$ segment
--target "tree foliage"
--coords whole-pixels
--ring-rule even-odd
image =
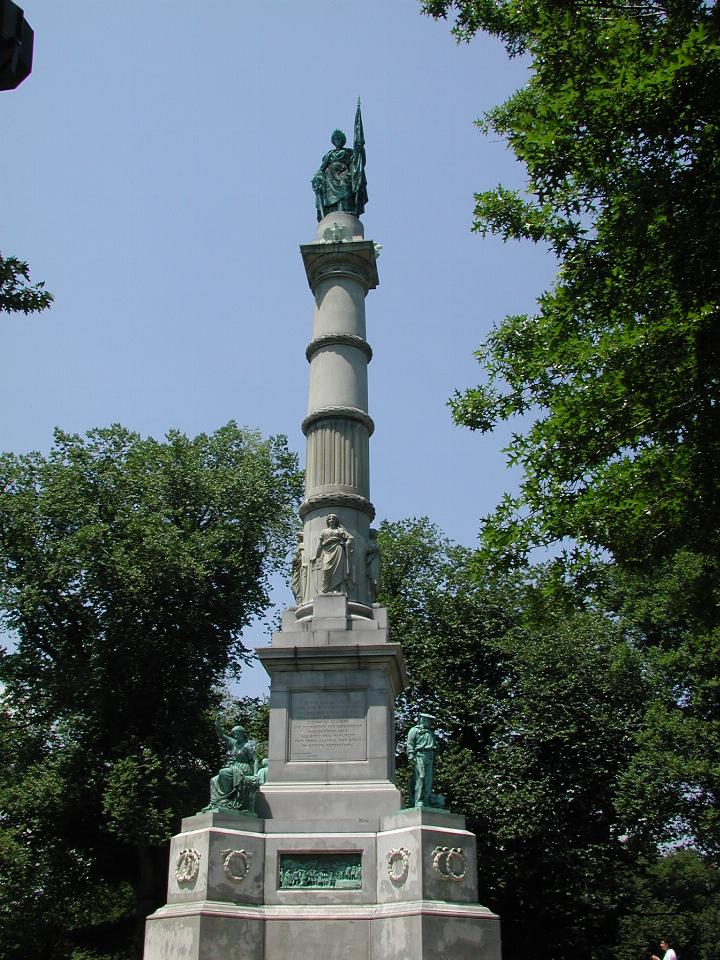
[[[682,956],[696,960],[716,960],[720,938],[720,871],[692,850],[676,849],[644,865],[644,869],[632,877],[628,889],[627,908],[621,922],[619,944],[616,956],[620,960],[635,960],[639,956],[657,954],[658,939],[664,936],[677,945]]]
[[[486,383],[455,397],[454,412],[459,422],[483,431],[520,414],[532,414],[535,422],[512,439],[509,457],[525,469],[520,495],[506,499],[488,523],[485,543],[519,557],[530,546],[571,538],[631,563],[665,557],[681,546],[716,552],[718,521],[717,471],[720,464],[718,346],[720,176],[718,162],[720,107],[720,46],[716,6],[691,0],[669,3],[560,3],[555,0],[431,0],[423,5],[432,16],[458,15],[455,31],[465,39],[481,28],[503,39],[511,53],[522,51],[531,58],[531,79],[525,87],[486,115],[481,126],[505,137],[528,173],[527,196],[499,187],[476,196],[475,230],[547,244],[560,262],[557,284],[540,298],[538,315],[508,317],[496,327],[477,354],[486,371]]]
[[[27,315],[32,312],[40,312],[48,308],[54,299],[52,294],[44,289],[44,282],[39,282],[33,285],[30,284],[29,264],[14,257],[4,257],[0,256],[0,312],[21,312]]]
[[[296,461],[281,437],[266,440],[231,423],[214,433],[190,439],[175,430],[161,443],[115,426],[78,436],[57,431],[50,455],[0,456],[0,596],[5,622],[17,637],[17,648],[0,659],[4,738],[11,748],[0,781],[0,842],[4,864],[0,871],[0,896],[5,914],[0,941],[7,957],[68,957],[72,944],[94,946],[88,930],[108,924],[107,900],[121,905],[141,921],[163,898],[167,839],[181,816],[206,803],[207,783],[221,752],[211,717],[222,705],[216,684],[239,671],[246,657],[240,631],[268,605],[268,577],[283,566],[301,487]],[[22,946],[22,930],[30,926],[44,946],[37,954]],[[127,931],[118,930],[118,943],[126,943]],[[106,930],[101,942],[112,944]]]
[[[622,804],[626,776],[636,753],[636,734],[642,729],[644,704],[652,689],[653,673],[613,619],[591,606],[575,588],[551,584],[553,570],[501,571],[488,565],[481,573],[471,552],[447,542],[427,520],[382,525],[379,538],[383,553],[383,599],[388,607],[394,640],[403,642],[410,682],[399,711],[399,743],[419,709],[436,714],[442,742],[437,764],[437,787],[454,810],[464,812],[478,839],[480,898],[503,918],[503,955],[512,959],[542,954],[555,958],[610,957],[617,940],[630,871],[654,848],[637,839]]]
[[[559,577],[555,565],[507,571],[479,563],[472,552],[452,544],[427,520],[382,525],[379,537],[383,552],[383,599],[389,610],[394,639],[403,643],[410,680],[398,716],[400,786],[404,788],[403,737],[420,709],[437,715],[441,744],[437,764],[437,788],[477,835],[480,900],[499,912],[503,926],[503,955],[509,960],[541,954],[557,959],[629,960],[658,951],[658,938],[669,934],[680,946],[684,960],[710,960],[717,955],[717,927],[720,905],[717,867],[693,849],[660,848],[667,811],[643,798],[644,781],[657,782],[679,758],[652,728],[655,692],[666,687],[665,667],[653,648],[636,642],[637,624],[607,611],[576,584]]]
[[[695,840],[713,858],[720,852],[720,701],[716,679],[720,652],[720,518],[719,219],[720,27],[717,5],[697,0],[581,3],[538,0],[426,0],[424,10],[435,17],[454,16],[457,38],[467,40],[480,29],[500,38],[511,55],[525,54],[531,66],[529,84],[484,117],[480,126],[505,138],[528,173],[526,194],[499,186],[476,195],[475,230],[545,244],[559,261],[556,284],[539,298],[536,315],[507,317],[495,327],[478,351],[485,381],[455,396],[452,405],[457,422],[485,432],[501,421],[524,418],[508,449],[509,460],[524,470],[518,494],[506,496],[484,525],[482,557],[511,565],[525,563],[533,547],[561,546],[563,564],[620,619],[636,647],[645,650],[657,682],[641,731],[623,802],[640,830],[639,810],[648,810],[646,839],[661,843]]]

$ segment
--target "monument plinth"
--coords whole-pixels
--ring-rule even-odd
[[[271,678],[269,753],[269,777],[258,806],[260,814],[282,823],[342,821],[345,829],[379,830],[380,818],[401,808],[401,796],[394,784],[394,702],[405,686],[405,667],[400,645],[388,642],[385,609],[369,608],[370,617],[350,612],[354,604],[343,594],[315,596],[311,615],[296,619],[292,610],[285,617],[282,631],[273,637],[272,646],[256,651]]]
[[[359,217],[366,201],[364,139],[358,105],[353,150],[345,148],[345,135],[337,131],[313,181],[318,217],[316,240],[300,247],[315,305],[312,334],[306,353],[310,365],[309,408],[301,426],[307,438],[306,488],[291,576],[296,605],[287,610],[270,646],[256,651],[271,680],[268,759],[266,780],[240,726],[225,734],[231,762],[212,781],[210,806],[182,823],[182,832],[172,840],[167,904],[147,919],[145,960],[222,960],[276,960],[316,956],[329,960],[500,960],[499,919],[477,902],[476,844],[462,817],[441,808],[442,799],[431,792],[435,740],[426,714],[412,733],[416,783],[407,810],[395,785],[394,704],[407,683],[401,646],[390,640],[386,610],[377,603],[379,564],[369,483],[369,440],[374,428],[368,410],[367,366],[373,355],[366,338],[365,297],[378,284],[376,243],[366,241]],[[254,813],[240,809],[253,796]]]

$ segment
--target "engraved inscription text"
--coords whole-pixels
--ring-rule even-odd
[[[337,691],[295,691],[292,696],[290,724],[290,761],[326,761],[363,760],[367,759],[366,744],[366,703],[365,692],[361,690]]]

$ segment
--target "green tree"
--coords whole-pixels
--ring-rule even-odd
[[[531,61],[529,84],[486,115],[480,126],[506,139],[528,174],[526,194],[499,186],[476,195],[475,230],[547,245],[559,262],[557,282],[539,298],[536,315],[507,317],[495,327],[478,351],[485,381],[452,401],[456,422],[484,431],[515,417],[526,418],[508,446],[509,460],[524,470],[518,494],[505,496],[482,531],[484,557],[511,564],[524,563],[533,547],[561,546],[566,569],[584,575],[587,588],[602,586],[606,603],[631,629],[634,643],[651,650],[657,687],[640,739],[644,748],[626,782],[628,811],[647,810],[648,839],[673,842],[691,835],[714,857],[720,850],[720,698],[716,681],[720,652],[720,500],[719,237],[720,46],[718,7],[700,0],[578,3],[544,0],[426,0],[424,10],[435,17],[454,15],[456,36],[467,41],[480,29],[504,41],[510,55],[524,54]]]
[[[9,957],[68,957],[74,945],[93,949],[92,928],[108,923],[108,902],[126,918],[116,940],[127,951],[127,913],[135,913],[139,938],[144,916],[163,901],[168,837],[179,818],[206,803],[209,776],[216,771],[222,750],[211,721],[222,705],[217,683],[238,673],[247,657],[240,631],[268,605],[268,577],[283,567],[301,487],[296,461],[282,438],[264,439],[231,423],[212,434],[190,439],[175,430],[161,443],[115,426],[78,436],[57,432],[50,455],[0,456],[0,599],[6,625],[17,637],[17,648],[0,660],[5,741],[13,746],[0,780],[1,894],[0,952]],[[41,949],[30,943],[23,936],[30,928]]]
[[[27,263],[14,257],[4,257],[0,254],[0,312],[21,312],[27,315],[32,312],[40,312],[48,308],[54,299],[51,293],[45,290],[43,281],[31,286],[29,267]]]
[[[717,960],[720,953],[720,871],[692,850],[680,849],[671,851],[647,865],[646,869],[634,879],[632,890],[621,926],[620,944],[617,953],[618,960],[636,960],[641,956],[658,955],[658,941],[663,937],[669,937],[678,954],[686,960]]]
[[[502,571],[487,565],[481,573],[472,552],[448,543],[428,521],[383,524],[378,538],[383,552],[383,601],[387,604],[395,640],[403,643],[411,683],[398,711],[400,745],[418,709],[435,714],[442,744],[437,763],[437,788],[454,810],[464,812],[478,839],[480,900],[499,912],[503,925],[503,955],[510,960],[539,954],[559,960],[610,956],[617,941],[627,883],[641,856],[654,853],[640,842],[627,843],[627,825],[617,802],[623,777],[633,759],[650,681],[641,653],[627,642],[618,623],[590,605],[573,587],[554,585],[552,570]],[[400,787],[407,771],[400,764]]]
[[[689,0],[668,4],[558,3],[553,0],[433,0],[424,9],[436,16],[458,11],[457,31],[465,38],[480,28],[504,39],[511,53],[522,50],[532,59],[529,84],[485,116],[481,127],[505,137],[528,173],[527,196],[499,187],[476,195],[475,230],[547,244],[561,263],[556,285],[540,298],[538,315],[505,318],[478,351],[487,382],[456,397],[454,411],[459,422],[484,431],[503,420],[530,413],[534,422],[510,442],[510,457],[525,469],[520,495],[507,498],[489,522],[485,542],[515,554],[568,537],[630,563],[666,557],[681,547],[716,553],[719,504],[717,474],[720,465],[718,340],[720,183],[718,154],[720,110],[720,43],[715,5]]]
[[[71,942],[93,942],[100,936],[108,956],[115,947],[123,947],[122,960],[128,960],[135,901],[132,888],[115,874],[106,879],[88,860],[88,851],[68,839],[74,815],[84,812],[65,797],[73,777],[72,760],[60,734],[53,736],[14,715],[4,702],[0,718],[0,946],[0,956],[9,960],[68,956]]]

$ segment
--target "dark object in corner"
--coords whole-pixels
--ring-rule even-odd
[[[23,10],[10,0],[0,0],[0,90],[13,90],[31,73],[32,63],[34,33],[24,17]]]

